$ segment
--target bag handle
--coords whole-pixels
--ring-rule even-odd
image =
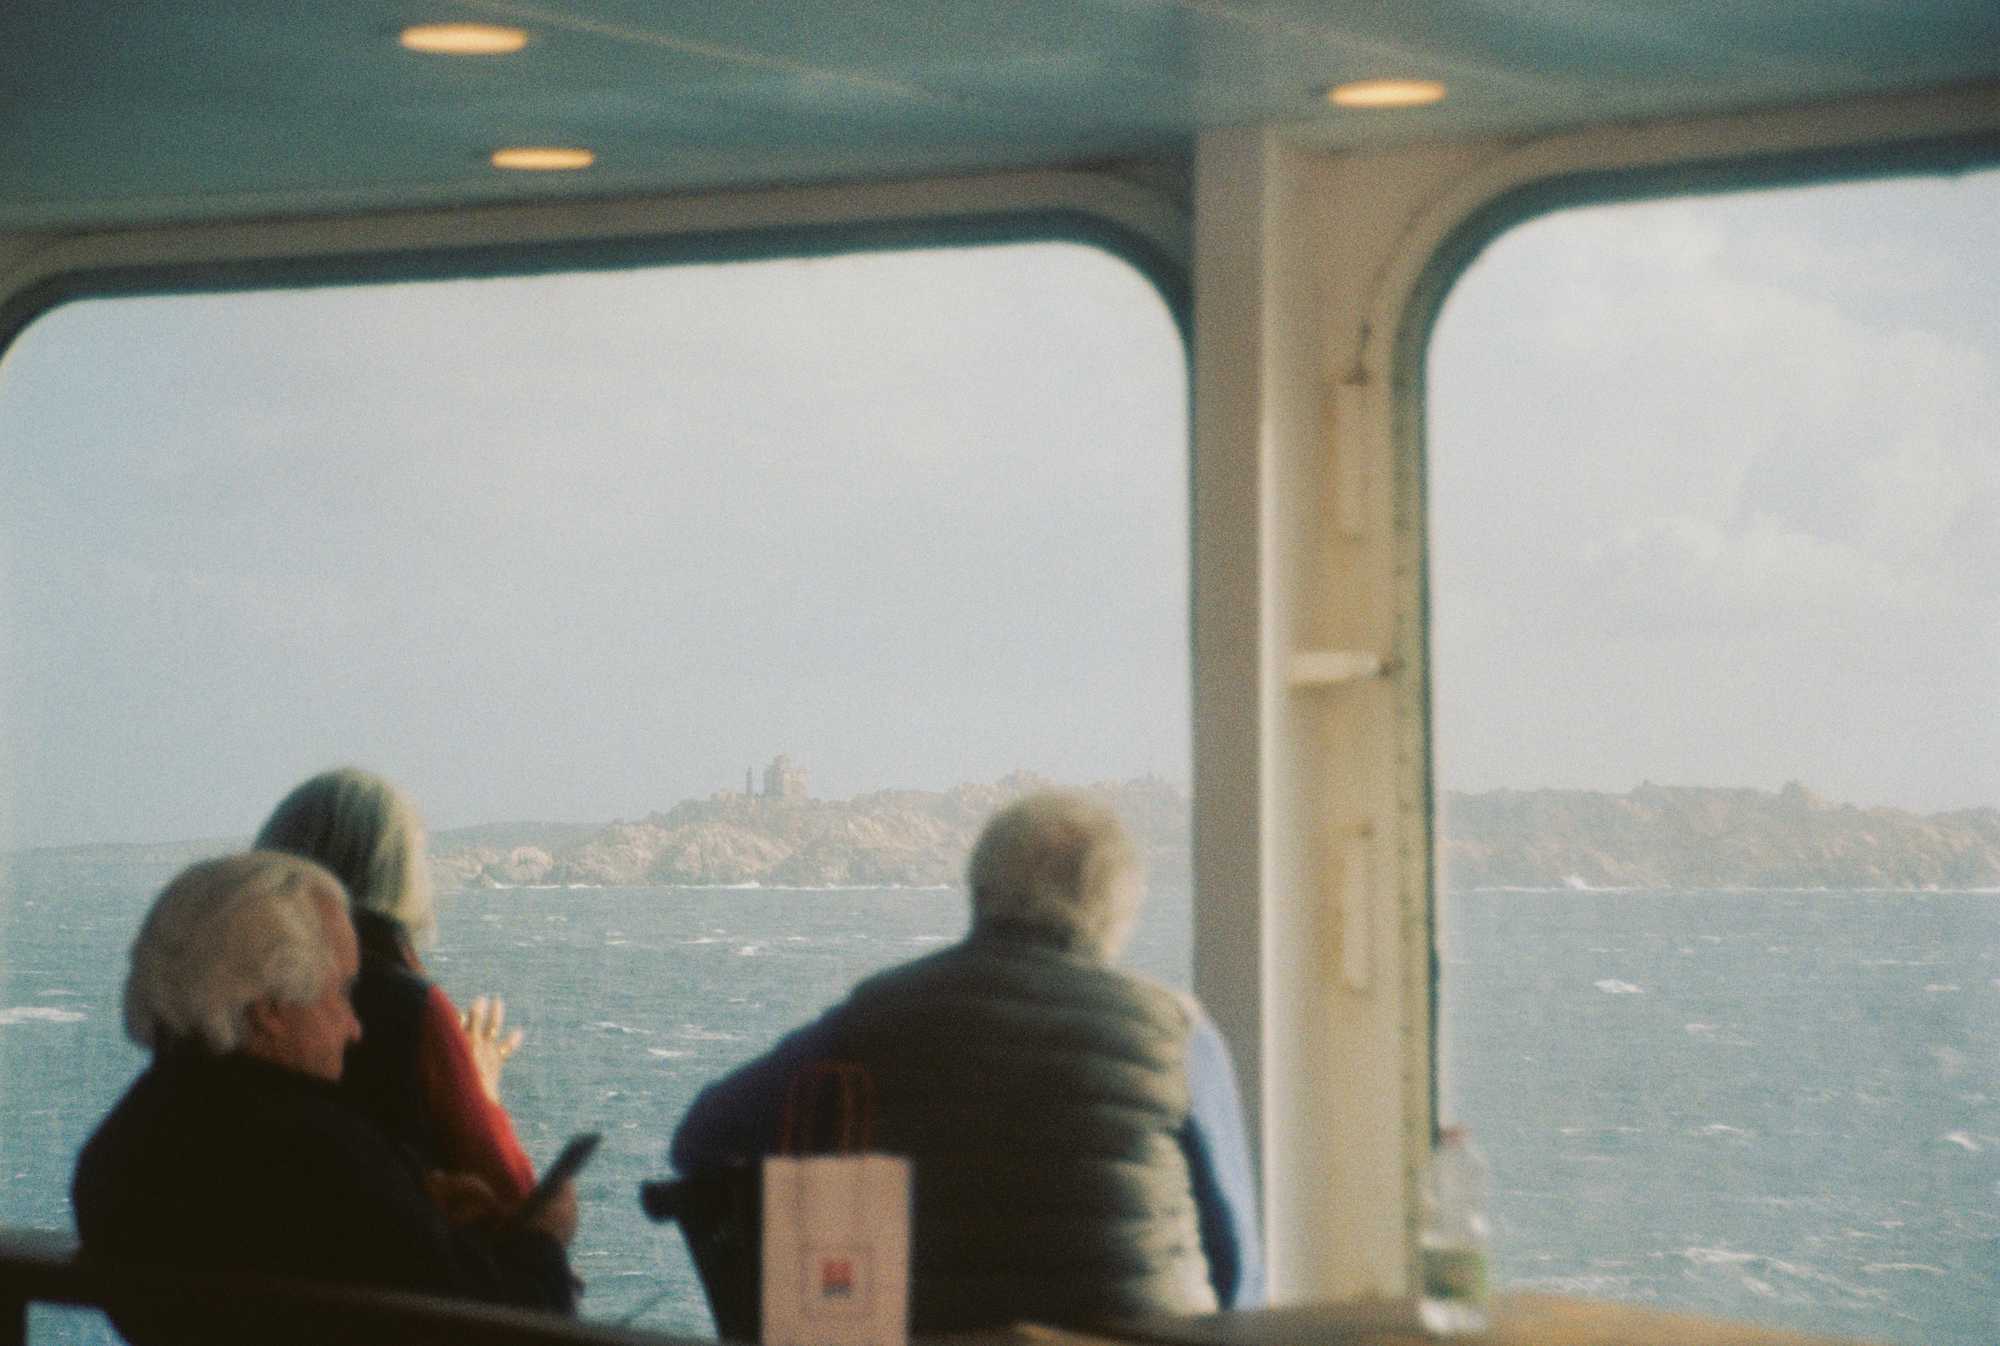
[[[787,1155],[820,1152],[857,1154],[870,1148],[874,1134],[875,1096],[872,1077],[865,1067],[855,1062],[821,1060],[807,1063],[792,1078],[782,1115],[778,1152]],[[833,1086],[836,1103],[835,1129],[825,1146],[816,1141],[819,1099]]]

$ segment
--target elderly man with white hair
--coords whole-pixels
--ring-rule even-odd
[[[793,1079],[819,1063],[859,1064],[878,1098],[873,1149],[908,1155],[914,1163],[911,1317],[915,1331],[940,1332],[1030,1319],[1080,1322],[1158,1312],[1200,1312],[1261,1302],[1263,1278],[1250,1168],[1233,1066],[1220,1034],[1193,1000],[1112,965],[1136,921],[1142,891],[1138,859],[1116,815],[1081,795],[1051,791],[1026,797],[991,818],[970,856],[971,930],[959,944],[864,979],[841,1004],[700,1094],[674,1136],[669,1157],[683,1175],[717,1170],[774,1152]]]
[[[498,1214],[498,1202],[482,1199],[476,1180],[420,1174],[407,1154],[343,1100],[338,1088],[346,1050],[361,1034],[348,996],[360,962],[339,881],[311,860],[270,852],[253,852],[194,864],[170,883],[155,902],[133,946],[123,1008],[128,1034],[154,1057],[83,1148],[75,1173],[72,1202],[86,1252],[130,1260],[346,1282],[568,1311],[575,1296],[564,1249],[575,1230],[575,1201],[556,1202],[532,1225],[483,1220],[454,1227],[436,1201],[448,1195],[456,1218]],[[212,1338],[212,1322],[156,1315],[120,1326],[148,1340]]]

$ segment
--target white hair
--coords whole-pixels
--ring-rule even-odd
[[[1111,810],[1080,794],[1060,790],[1029,794],[993,816],[974,845],[968,867],[974,929],[1010,924],[1031,927],[1062,945],[1110,961],[1122,950],[1137,916],[1143,887],[1135,850],[1123,825]]]
[[[385,778],[351,766],[323,772],[301,784],[279,803],[254,842],[261,849],[285,851],[317,861],[338,876],[354,906],[398,920],[420,949],[435,938],[436,917],[422,822],[410,798]]]
[[[197,862],[173,879],[154,902],[133,945],[123,1004],[126,1032],[137,1043],[156,1051],[178,1044],[194,1044],[221,1055],[244,1045],[249,1007],[269,997],[288,1004],[316,1000],[337,968],[324,913],[330,909],[345,916],[345,899],[337,879],[322,866],[294,855],[257,851]]]

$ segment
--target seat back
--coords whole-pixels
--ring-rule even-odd
[[[688,1177],[641,1184],[641,1204],[650,1219],[678,1224],[708,1301],[719,1338],[750,1344],[759,1341],[761,1326],[761,1296],[762,1166],[748,1164],[704,1172]]]

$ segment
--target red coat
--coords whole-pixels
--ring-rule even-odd
[[[472,1173],[484,1179],[505,1202],[518,1202],[533,1188],[534,1172],[505,1109],[485,1094],[457,1011],[441,988],[429,982],[399,924],[374,912],[356,911],[355,923],[362,951],[362,969],[354,989],[354,1004],[364,1035],[348,1052],[342,1083],[344,1093],[397,1140],[411,1148],[426,1168]]]

